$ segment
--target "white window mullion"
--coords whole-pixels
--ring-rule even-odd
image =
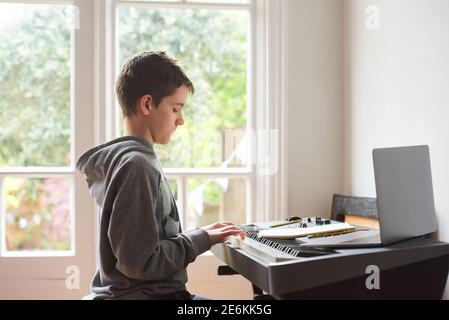
[[[120,1],[117,1],[117,5],[124,6],[134,7],[139,8],[169,8],[192,9],[203,9],[226,10],[248,10],[251,8],[251,4],[226,3],[208,2],[190,2],[186,1],[178,2],[149,1],[139,1],[124,0]]]
[[[6,2],[9,3],[28,4],[52,4],[57,5],[66,4],[73,4],[77,1],[75,0],[6,0],[2,2]]]
[[[247,176],[252,173],[246,169],[199,169],[182,168],[178,169],[164,169],[164,173],[168,176],[178,175],[201,176]]]
[[[95,144],[97,145],[106,142],[107,138],[107,132],[111,129],[106,129],[108,125],[109,119],[106,111],[106,107],[108,99],[107,83],[108,75],[107,70],[111,67],[108,65],[109,61],[106,57],[109,53],[107,53],[107,47],[106,43],[108,26],[106,18],[108,14],[106,11],[106,5],[105,1],[101,1],[95,0],[95,23],[94,27],[95,37],[95,99],[95,112],[94,116],[95,130]]]
[[[287,4],[284,2],[276,2],[270,1],[268,4],[268,28],[269,32],[267,37],[269,45],[267,50],[268,54],[268,72],[267,83],[270,90],[267,91],[268,95],[268,111],[267,124],[269,129],[275,129],[275,137],[271,136],[274,132],[270,133],[270,138],[273,141],[275,149],[270,151],[270,153],[275,151],[277,155],[271,157],[275,163],[276,170],[275,174],[269,176],[270,194],[273,194],[271,209],[273,218],[279,219],[285,217],[286,213],[285,188],[284,182],[286,178],[285,173],[285,165],[284,148],[286,144],[286,123],[285,119],[286,105],[286,72],[285,65],[287,60],[286,38],[287,30],[286,26],[287,20],[286,8]]]
[[[116,30],[116,14],[117,0],[105,0],[105,21],[106,25],[105,30],[105,61],[106,65],[105,76],[105,81],[106,99],[105,103],[106,111],[106,119],[108,120],[106,124],[106,137],[108,141],[119,136],[118,116],[118,112],[116,104],[115,95],[116,64],[117,37]]]
[[[11,167],[7,168],[0,168],[0,175],[9,175],[7,176],[22,175],[33,176],[37,177],[43,175],[47,175],[74,174],[75,172],[74,168],[68,167],[47,168],[43,167],[24,167],[22,168]]]
[[[254,105],[259,107],[255,110],[255,142],[254,158],[255,168],[254,172],[255,188],[255,207],[253,221],[267,221],[269,209],[267,193],[266,189],[267,185],[265,177],[261,174],[259,169],[260,155],[260,147],[263,142],[261,139],[261,135],[266,127],[266,122],[265,118],[267,109],[268,109],[266,96],[267,84],[266,86],[267,72],[267,51],[266,53],[267,43],[266,34],[268,33],[267,24],[267,4],[265,0],[259,0],[255,2],[254,25],[255,52],[254,57],[255,64],[254,79],[255,92],[260,93],[254,95]]]
[[[257,147],[256,172],[255,209],[257,221],[264,221],[281,219],[286,216],[286,175],[285,168],[286,162],[285,153],[286,123],[285,119],[286,105],[286,73],[287,67],[285,63],[286,55],[286,36],[287,28],[286,23],[287,1],[256,0],[256,55],[256,68],[258,73],[255,78],[257,91],[256,101],[257,109],[256,121],[257,139],[256,143]],[[272,160],[272,167],[267,168],[265,162],[268,158]]]
[[[277,14],[278,27],[277,32],[279,39],[279,48],[277,58],[277,80],[278,86],[276,91],[277,93],[278,108],[275,108],[277,114],[276,119],[276,123],[279,129],[278,142],[279,147],[278,166],[279,170],[275,180],[276,194],[275,203],[277,204],[276,209],[277,214],[276,218],[284,218],[288,213],[287,198],[288,188],[287,183],[288,171],[287,146],[288,148],[288,129],[287,125],[288,113],[288,50],[288,1],[282,1],[282,4],[278,7]]]
[[[257,58],[258,54],[257,45],[257,29],[256,25],[258,20],[257,15],[257,3],[252,1],[249,13],[250,15],[248,51],[248,56],[247,61],[249,61],[247,68],[247,86],[248,90],[247,99],[247,116],[248,122],[247,126],[249,146],[248,162],[247,166],[250,171],[250,175],[248,175],[247,200],[247,209],[246,222],[257,222],[257,216],[256,211],[257,206],[256,201],[256,185],[257,181],[256,176],[257,173],[255,169],[257,147],[256,149],[257,137],[256,138],[257,127],[257,111],[256,106],[258,102],[257,97],[257,91],[258,89],[256,80],[258,76],[256,72],[257,68]]]
[[[75,30],[74,61],[75,66],[74,77],[74,111],[75,150],[74,155],[75,161],[88,149],[95,145],[95,93],[96,89],[95,78],[95,34],[93,29],[95,25],[95,1],[74,0],[79,14],[79,27]],[[82,297],[89,292],[91,279],[95,269],[95,234],[96,226],[95,205],[86,186],[85,178],[80,173],[74,173],[74,183],[73,198],[75,214],[73,232],[75,236],[74,246],[75,250],[74,265],[79,267],[81,272],[80,277],[81,289],[76,294]]]

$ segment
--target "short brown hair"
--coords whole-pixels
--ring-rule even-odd
[[[163,98],[171,95],[175,90],[184,85],[189,89],[190,93],[194,94],[194,86],[176,60],[172,59],[164,52],[155,52],[151,51],[137,54],[126,61],[122,68],[116,83],[116,94],[122,110],[123,116],[129,116],[137,113],[136,104],[140,98],[148,94],[152,96],[154,103],[157,108]]]

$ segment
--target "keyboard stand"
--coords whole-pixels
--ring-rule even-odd
[[[242,275],[253,284],[254,299],[340,299],[441,299],[445,289],[449,268],[449,244],[424,238],[417,238],[386,247],[337,250],[335,254],[278,262],[268,262],[251,255],[243,250],[227,244],[216,245],[212,248],[212,252],[229,266],[232,271]],[[372,273],[367,273],[368,266],[378,266],[380,289],[368,289],[366,285]]]
[[[264,293],[262,289],[258,288],[256,285],[252,284],[253,294],[253,300],[274,300],[275,298],[269,295]],[[238,275],[240,274],[228,266],[219,266],[217,272],[218,276],[223,276]]]

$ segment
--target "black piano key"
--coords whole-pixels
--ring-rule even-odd
[[[293,257],[310,257],[325,254],[329,254],[329,252],[324,251],[320,253],[320,250],[300,249],[292,248],[290,243],[285,240],[273,240],[265,238],[260,237],[257,232],[247,232],[246,235],[248,238],[274,249],[278,251],[289,255]],[[318,221],[322,221],[317,224],[326,224],[326,222],[318,218]],[[308,225],[304,222],[305,227]]]

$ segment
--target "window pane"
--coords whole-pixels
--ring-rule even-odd
[[[245,11],[227,10],[171,9],[124,8],[118,8],[117,17],[119,42],[118,67],[129,57],[141,51],[166,51],[181,62],[196,88],[196,92],[184,109],[185,125],[177,130],[169,146],[157,146],[162,165],[167,168],[179,167],[202,168],[220,167],[233,154],[232,150],[225,152],[225,138],[227,129],[245,130],[247,126],[247,69],[249,13]],[[243,167],[243,162],[231,160],[232,164],[226,167]]]
[[[33,251],[38,250],[49,251],[70,250],[71,246],[70,231],[70,197],[71,181],[67,178],[5,178],[3,186],[3,199],[2,203],[4,203],[2,215],[4,221],[6,232],[6,247],[7,251]]]
[[[241,224],[246,223],[245,219],[247,211],[247,179],[238,179],[219,178],[215,179],[188,179],[188,202],[187,229],[210,224],[219,221],[230,220],[237,224]]]
[[[71,157],[70,148],[71,119],[70,98],[71,30],[72,6],[8,4],[2,3],[0,7],[0,143],[0,167],[41,166],[69,166]]]

